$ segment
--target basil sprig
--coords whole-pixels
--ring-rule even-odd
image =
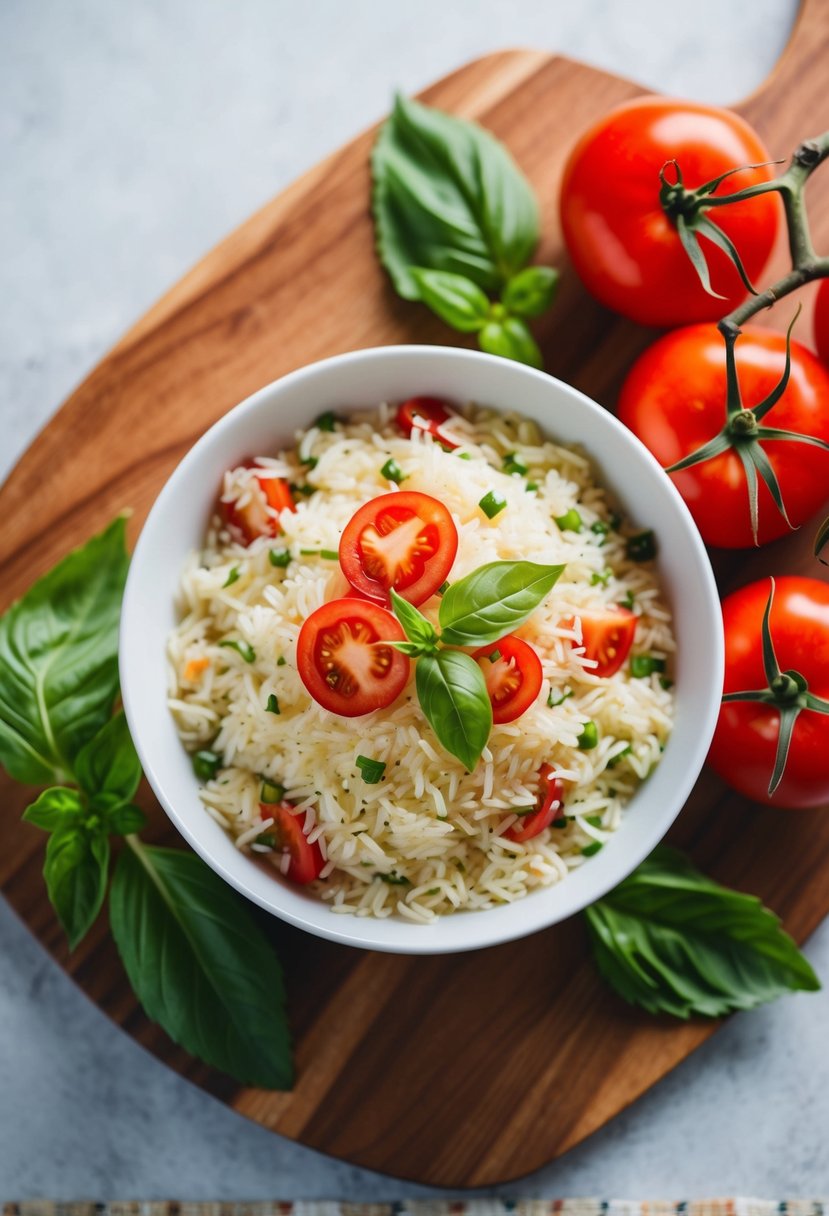
[[[244,1083],[279,1088],[290,1087],[292,1066],[279,963],[242,900],[193,853],[145,847],[135,834],[145,825],[145,815],[133,801],[142,773],[123,712],[113,713],[117,692],[117,642],[121,600],[128,566],[122,517],[39,580],[0,620],[0,760],[13,778],[32,785],[52,782],[24,812],[24,820],[49,833],[43,871],[49,898],[74,950],[96,920],[107,894],[112,836],[126,837],[113,877],[110,899],[110,925],[131,983],[146,1012],[186,1049]]]
[[[422,302],[449,325],[463,333],[477,333],[481,349],[539,367],[542,356],[526,322],[551,306],[559,273],[550,267],[526,266],[539,241],[539,209],[532,189],[503,145],[481,127],[397,95],[390,118],[383,124],[372,154],[373,200],[378,254],[398,293],[405,299]]]
[[[585,911],[595,958],[601,974],[624,999],[652,1013],[665,1013],[684,1019],[694,1015],[716,1017],[738,1010],[751,1009],[791,991],[816,991],[821,985],[808,961],[782,929],[778,918],[755,897],[722,887],[699,872],[682,854],[662,845],[614,890]]]
[[[409,640],[390,644],[417,660],[416,689],[421,707],[442,746],[472,772],[487,742],[492,726],[492,709],[484,677],[476,660],[463,652],[443,648],[449,646],[481,646],[496,641],[525,622],[548,595],[565,566],[544,566],[529,562],[491,562],[449,586],[443,594],[439,610],[440,632],[412,605],[392,590],[391,606]]]

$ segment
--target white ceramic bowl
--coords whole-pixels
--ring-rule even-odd
[[[520,364],[476,352],[443,347],[403,346],[356,351],[305,367],[260,390],[223,417],[193,447],[165,485],[146,521],[135,551],[124,597],[120,642],[121,685],[128,722],[148,780],[173,823],[201,857],[236,889],[280,918],[320,936],[356,946],[401,953],[439,953],[481,948],[527,935],[566,918],[603,895],[637,866],[661,839],[683,805],[703,764],[717,717],[722,682],[723,648],[718,595],[707,556],[692,518],[672,484],[645,447],[610,414],[567,385]],[[187,553],[200,546],[224,470],[243,457],[292,444],[294,433],[326,409],[343,410],[417,395],[432,395],[514,409],[536,420],[548,435],[560,441],[583,445],[633,521],[657,529],[660,573],[671,601],[678,647],[676,677],[676,725],[659,766],[630,802],[621,827],[600,853],[558,885],[492,910],[451,915],[425,927],[395,918],[373,919],[332,913],[324,902],[279,878],[244,855],[203,808],[191,764],[165,705],[167,684],[166,639],[174,624],[173,600]]]

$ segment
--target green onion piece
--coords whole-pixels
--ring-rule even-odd
[[[234,648],[247,663],[253,663],[256,658],[256,653],[249,643],[237,640],[226,640],[219,642],[219,647]]]
[[[315,488],[306,484],[289,483],[289,488],[293,495],[311,496],[316,492]]]
[[[279,667],[285,666],[287,661],[284,656],[280,655],[275,663]]]
[[[608,761],[606,766],[609,770],[615,768],[625,757],[631,753],[632,749],[630,744],[628,744],[619,752],[610,759]]]
[[[582,855],[589,857],[598,853],[603,848],[603,842],[597,841],[593,841],[581,849]]]
[[[455,452],[455,455],[459,458],[467,461],[471,460],[471,455],[466,452]]]
[[[630,672],[633,677],[638,678],[645,678],[654,673],[660,673],[665,671],[666,667],[666,659],[648,655],[633,655],[630,661]]]
[[[592,586],[599,585],[607,587],[609,580],[613,575],[613,571],[609,568],[607,568],[601,572],[592,572],[590,582]]]
[[[279,568],[285,568],[290,564],[292,557],[289,549],[277,551],[272,548],[269,552],[269,559],[271,566]]]
[[[651,560],[656,556],[656,539],[653,530],[646,530],[627,539],[626,544],[626,552],[629,559],[638,562],[643,562]]]
[[[631,590],[627,590],[625,597],[621,600],[621,604],[632,611],[634,607],[635,602],[633,594]]]
[[[583,526],[583,521],[578,511],[571,507],[564,515],[555,518],[555,522],[561,531],[580,532]]]
[[[602,826],[602,815],[596,814],[586,817],[585,822],[594,828],[598,828]]]
[[[589,721],[584,724],[582,731],[577,740],[577,746],[582,750],[591,750],[597,746],[599,737],[597,724],[593,721]]]
[[[339,561],[339,555],[338,551],[326,549],[322,549],[319,551],[321,557],[326,560],[335,561]]]
[[[591,526],[591,531],[595,534],[604,537],[607,535],[610,530],[609,525],[605,522],[597,519]],[[603,545],[604,541],[601,542]]]
[[[375,876],[389,885],[410,885],[410,880],[404,876],[400,876],[393,872],[388,874],[378,873]]]
[[[547,702],[548,708],[556,708],[569,698],[573,696],[573,691],[568,689],[559,695],[556,690],[551,687]]]
[[[431,888],[424,893],[429,896],[439,895],[441,890],[440,888]]]
[[[337,421],[337,417],[333,411],[325,411],[315,420],[315,425],[320,431],[327,432],[333,432]]]
[[[235,583],[239,578],[240,576],[238,567],[234,566],[230,571],[224,583],[222,584],[223,588],[228,587]]]
[[[537,806],[535,805],[525,806],[511,807],[509,812],[517,816],[523,817],[537,810]]]
[[[665,676],[660,676],[659,683],[663,690],[669,690],[673,685],[673,681]]]
[[[448,581],[445,581],[438,589],[436,593],[437,595],[442,596],[448,589],[450,585]]]
[[[380,471],[382,476],[398,485],[405,479],[405,475],[397,462],[393,458],[389,458],[382,467]]]
[[[196,752],[192,758],[192,764],[195,775],[201,780],[206,781],[213,779],[222,765],[222,757],[211,750],[204,749]]]
[[[539,488],[538,484],[533,482],[527,482],[525,488],[526,492],[536,492]]]
[[[266,711],[278,715],[281,713],[278,699],[275,694],[270,694],[266,706]]]
[[[506,453],[503,459],[503,469],[505,473],[523,475],[528,472],[528,467],[522,458],[516,452]]]
[[[284,800],[285,794],[285,787],[281,784],[272,782],[267,779],[263,779],[260,794],[260,802],[267,804],[279,804]]]
[[[302,555],[319,555],[320,551],[319,549],[309,548],[300,548],[299,552],[301,556]]]
[[[385,762],[380,762],[362,755],[358,755],[356,759],[356,765],[361,771],[363,781],[367,784],[376,784],[380,782],[384,775],[386,767]]]
[[[502,653],[499,649],[495,649],[488,656],[490,663],[494,664],[502,657]]]
[[[504,509],[507,505],[506,500],[502,495],[494,491],[489,491],[480,501],[478,505],[490,520],[492,519]]]
[[[567,817],[560,817],[553,820],[551,824],[552,827],[561,829],[567,827],[569,821],[568,821]]]
[[[260,834],[255,838],[254,843],[266,846],[272,849],[276,847],[276,837],[270,833],[266,832]]]
[[[318,463],[318,458],[312,455],[300,459],[300,463],[310,470],[316,467]]]

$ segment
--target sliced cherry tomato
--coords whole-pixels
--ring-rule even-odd
[[[597,666],[584,669],[591,674],[605,679],[618,672],[628,655],[634,640],[637,618],[628,608],[612,605],[605,611],[595,611],[581,615],[582,635],[586,658],[596,662]]]
[[[443,424],[450,420],[453,415],[445,402],[437,398],[424,396],[409,399],[399,406],[396,417],[397,424],[408,437],[415,429],[432,435],[442,446],[452,449],[458,448],[459,444],[444,434],[440,429]]]
[[[291,859],[285,875],[290,881],[304,885],[317,879],[325,863],[317,841],[309,842],[291,803],[284,802],[280,804],[259,803],[260,813],[263,819],[273,818],[273,824],[263,830],[263,834],[275,837],[274,853],[266,856],[272,864],[281,869],[280,863],[283,853],[289,853]]]
[[[345,528],[340,541],[339,554],[342,570],[351,585],[376,602],[388,605],[391,588],[415,606],[424,602],[443,584],[455,559],[458,543],[457,531],[449,512],[438,500],[418,492],[398,491],[372,499],[357,511]]]
[[[386,642],[405,641],[405,635],[395,616],[373,603],[352,598],[343,598],[326,603],[312,613],[303,624],[297,641],[297,660],[299,675],[312,698],[325,709],[345,717],[357,717],[390,705],[402,691],[408,681],[410,662],[408,658]]]
[[[563,805],[563,782],[554,775],[556,771],[547,763],[541,765],[539,772],[540,787],[537,806],[535,810],[517,820],[503,833],[506,838],[516,842],[524,842],[537,836],[552,823]]]
[[[254,475],[251,479],[251,491],[248,501],[240,508],[235,500],[219,499],[219,511],[228,529],[235,538],[246,545],[263,536],[276,536],[280,530],[279,522],[267,511],[268,506],[278,513],[285,509],[296,510],[288,484],[280,478]],[[239,466],[252,470],[261,470],[254,460],[247,460]]]
[[[510,722],[521,716],[535,700],[541,688],[543,676],[541,663],[535,650],[528,643],[513,635],[508,635],[496,643],[476,650],[471,657],[477,661],[484,675],[493,713],[493,722],[497,724]]]

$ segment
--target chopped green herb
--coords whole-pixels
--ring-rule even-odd
[[[634,607],[635,602],[633,594],[631,590],[627,590],[625,597],[621,600],[621,604],[632,611]]]
[[[488,656],[490,663],[494,664],[502,657],[502,653],[499,649],[495,649]]]
[[[578,511],[571,507],[566,513],[559,517],[555,517],[555,522],[561,531],[580,532],[583,526],[583,521]]]
[[[337,417],[333,411],[325,411],[316,419],[315,426],[320,430],[324,432],[333,432],[337,421]]]
[[[239,578],[240,576],[238,567],[234,566],[230,571],[225,581],[222,585],[223,587],[228,587],[235,583]]]
[[[438,589],[436,593],[437,595],[442,596],[448,589],[450,585],[448,581],[445,581]]]
[[[648,655],[633,655],[630,661],[630,672],[633,677],[638,678],[645,678],[654,673],[660,673],[665,671],[666,667],[666,659]]]
[[[626,544],[626,552],[629,559],[638,562],[643,562],[651,560],[656,556],[656,539],[653,530],[646,530],[627,539]]]
[[[281,713],[278,699],[275,694],[270,694],[266,706],[266,711],[278,715]]]
[[[289,549],[277,551],[272,548],[269,552],[269,559],[271,566],[279,568],[285,568],[290,564],[292,557]]]
[[[428,896],[440,895],[440,888],[431,888],[424,893]]]
[[[309,548],[300,548],[299,553],[304,556],[311,555],[319,555],[320,551],[319,549]]]
[[[459,458],[467,461],[471,460],[471,455],[466,452],[455,452],[455,455]]]
[[[566,816],[554,819],[551,824],[552,827],[561,829],[567,827],[569,821]]]
[[[195,775],[201,780],[206,781],[213,779],[222,765],[222,757],[211,750],[204,749],[196,752],[192,758],[192,764]]]
[[[660,676],[659,683],[663,690],[669,690],[673,685],[673,681],[665,676]]]
[[[278,783],[271,782],[267,779],[263,779],[260,794],[260,802],[267,804],[280,804],[284,799],[286,791],[284,786]]]
[[[501,494],[495,491],[489,491],[480,501],[478,505],[490,520],[500,513],[507,505],[506,500]]]
[[[525,475],[528,471],[528,467],[522,458],[516,452],[506,453],[503,459],[503,469],[505,473],[511,474]]]
[[[218,643],[222,647],[235,649],[247,663],[253,663],[256,658],[256,653],[249,643],[237,640],[225,640]]]
[[[287,661],[284,656],[280,655],[275,663],[279,667],[285,666]]]
[[[613,571],[609,568],[607,568],[601,572],[592,572],[590,582],[592,586],[600,585],[607,588],[609,580],[613,575]]]
[[[608,760],[606,767],[609,769],[615,768],[625,757],[631,753],[632,749],[630,744],[627,744],[622,750],[615,754],[612,758]]]
[[[582,731],[577,740],[577,746],[582,750],[590,750],[596,747],[598,743],[598,728],[595,722],[589,721],[584,724]]]
[[[555,689],[551,687],[547,702],[548,708],[556,708],[569,698],[573,696],[573,691],[569,689],[560,694]]]
[[[516,816],[523,817],[537,810],[537,808],[535,804],[528,806],[511,807],[510,812]]]
[[[253,843],[266,846],[272,849],[276,847],[276,839],[273,834],[265,832],[260,834],[255,839]]]
[[[318,463],[318,458],[312,455],[300,459],[300,463],[310,470],[316,467]]]
[[[315,488],[306,484],[289,483],[289,489],[293,495],[300,495],[310,497],[316,492]]]
[[[326,549],[320,549],[320,556],[326,560],[335,561],[339,560],[339,555],[338,551]]]
[[[600,828],[602,825],[602,815],[597,814],[586,817],[585,822],[595,828]]]
[[[393,872],[388,874],[382,873],[377,873],[375,876],[389,885],[410,885],[410,880],[404,876],[400,876]]]
[[[381,469],[381,475],[394,483],[399,484],[405,479],[405,475],[397,462],[393,458],[389,458],[385,463]]]
[[[361,771],[363,781],[367,784],[378,784],[382,778],[385,772],[386,766],[385,762],[381,762],[358,754],[356,761],[356,765]]]
[[[585,846],[581,849],[582,855],[589,857],[598,853],[603,848],[603,842],[593,840],[590,844]]]
[[[531,482],[527,482],[525,488],[527,492],[533,492],[537,491],[539,487],[537,483]]]
[[[591,526],[591,531],[595,534],[604,537],[606,537],[610,530],[609,525],[605,522],[597,519]],[[604,543],[603,539],[601,543],[602,545]]]

